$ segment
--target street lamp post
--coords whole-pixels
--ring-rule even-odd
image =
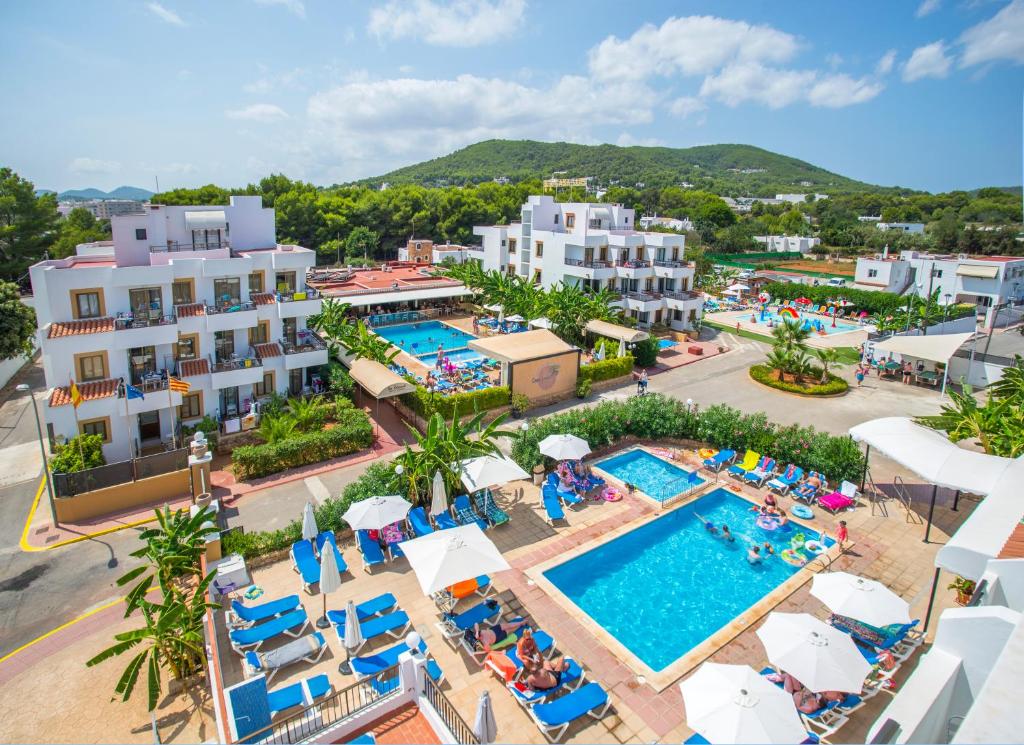
[[[44,477],[47,488],[52,524],[54,528],[58,527],[58,521],[55,506],[55,500],[52,483],[52,479],[48,463],[43,437],[41,422],[35,398],[29,385],[25,384],[20,384],[15,387],[18,392],[26,392],[30,394],[31,404],[37,426],[37,432],[44,471]]]

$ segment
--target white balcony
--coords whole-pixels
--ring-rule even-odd
[[[661,296],[664,298],[668,308],[675,310],[681,310],[685,311],[703,308],[703,299],[699,293],[683,291],[681,292],[666,292]]]
[[[659,310],[665,308],[665,302],[660,295],[653,293],[627,291],[622,294],[622,303],[624,308],[644,312],[650,312]]]
[[[627,279],[645,279],[654,276],[654,269],[649,261],[633,260],[629,261],[616,263],[616,276]]]
[[[318,292],[311,287],[306,290],[292,293],[283,293],[279,295],[277,305],[279,315],[282,319],[286,318],[305,317],[320,313],[322,305],[322,300]]]
[[[284,339],[279,342],[284,355],[285,369],[290,370],[326,364],[328,360],[328,348],[325,342],[316,334],[307,330],[301,330],[298,334],[295,344]]]
[[[250,385],[262,382],[264,370],[259,359],[255,357],[246,357],[223,362],[213,363],[211,367],[211,386],[215,389],[220,389],[246,385]]]
[[[654,275],[659,278],[678,279],[682,279],[692,276],[693,271],[684,261],[656,260],[653,263]]]
[[[616,277],[616,268],[606,261],[586,261],[570,258],[565,258],[563,273],[571,276],[580,277],[592,280],[606,280]]]
[[[132,398],[127,401],[127,407],[128,415],[133,416],[138,414],[180,406],[182,401],[182,393],[174,391],[169,391],[165,385],[158,389],[146,389],[140,386],[144,391],[144,398]],[[118,412],[123,413],[125,405],[124,400],[118,400]]]
[[[259,319],[257,307],[254,303],[246,302],[220,306],[206,306],[206,331],[211,332],[231,330],[256,326]]]
[[[175,343],[178,339],[179,329],[176,317],[172,316],[165,316],[156,319],[142,318],[131,319],[127,318],[119,318],[115,320],[115,332],[112,339],[112,348],[121,350],[149,346],[155,346]]]

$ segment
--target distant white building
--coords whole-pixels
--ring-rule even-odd
[[[877,223],[881,220],[881,216],[866,215],[858,216],[858,221],[866,223],[873,222]]]
[[[780,202],[786,202],[794,204],[801,204],[807,201],[808,194],[776,194],[774,198]],[[820,194],[816,193],[812,195],[816,201],[829,198],[827,194]]]
[[[134,200],[111,200],[71,200],[60,202],[58,206],[58,211],[65,216],[76,208],[82,208],[88,210],[97,220],[108,220],[117,215],[130,214],[141,214],[145,210],[143,202]]]
[[[688,217],[683,219],[655,216],[641,216],[639,223],[641,228],[647,230],[654,226],[658,226],[681,232],[694,230],[694,226],[692,222]]]
[[[898,231],[910,234],[923,234],[925,230],[924,223],[889,222],[882,222],[880,221],[875,224],[878,229],[883,231],[892,230]]]
[[[803,254],[809,253],[813,248],[821,243],[820,238],[814,237],[797,236],[775,235],[754,236],[756,242],[764,244],[766,250],[773,252],[799,252]]]

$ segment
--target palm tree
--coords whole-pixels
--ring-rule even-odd
[[[368,330],[362,321],[357,321],[355,327],[355,333],[343,342],[349,353],[358,358],[371,359],[388,366],[401,350],[394,347],[386,340]]]
[[[306,432],[319,428],[323,421],[321,397],[316,396],[308,398],[295,397],[288,400],[288,405],[295,429]]]
[[[825,384],[828,380],[830,366],[837,366],[841,364],[841,358],[839,352],[834,348],[816,348],[811,351],[821,364],[822,368],[821,384]]]
[[[792,353],[782,347],[776,346],[771,349],[768,353],[766,359],[767,364],[776,371],[778,380],[782,381],[785,373],[789,371],[792,363]]]
[[[974,439],[986,453],[996,454],[992,437],[993,432],[999,431],[1000,412],[998,407],[980,404],[973,394],[973,388],[966,382],[963,386],[963,392],[949,391],[951,403],[942,405],[940,414],[915,418],[916,422],[930,428],[945,432],[952,442],[958,442],[967,439]]]
[[[308,326],[317,332],[321,332],[327,336],[329,355],[332,359],[336,357],[339,345],[347,346],[347,342],[355,335],[356,330],[354,324],[347,318],[351,305],[332,298],[325,298],[322,304],[321,313],[308,317]]]
[[[282,442],[292,436],[298,427],[298,423],[295,417],[289,414],[280,414],[276,416],[264,416],[261,420],[260,425],[257,432],[260,438],[267,444],[274,444]]]
[[[806,352],[807,348],[806,340],[811,336],[811,329],[797,321],[784,319],[782,323],[775,326],[772,330],[772,334],[775,340],[773,345],[781,347],[792,353],[797,351]]]
[[[795,382],[799,383],[803,383],[805,377],[809,375],[813,368],[810,357],[804,349],[797,349],[791,353],[791,358],[789,371],[794,375]]]

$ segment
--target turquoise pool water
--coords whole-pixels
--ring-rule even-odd
[[[437,321],[424,321],[415,323],[392,326],[375,329],[375,333],[404,351],[420,359],[425,364],[431,367],[435,364],[438,346],[442,344],[446,356],[455,361],[462,361],[480,359],[481,355],[467,348],[467,343],[477,337]]]
[[[821,539],[817,532],[791,525],[772,531],[757,527],[750,503],[719,488],[686,505],[624,535],[544,572],[544,576],[573,602],[652,669],[659,672],[712,635],[799,570],[778,556],[799,531],[808,539]],[[752,566],[746,558],[749,545],[768,541],[777,553]],[[697,514],[719,526],[727,524],[737,540],[731,543],[707,532]]]
[[[832,319],[821,315],[802,313],[799,320],[803,324],[808,324],[817,330],[818,326],[828,335],[850,331],[862,328],[858,325],[844,322],[837,320],[834,329],[832,325]],[[755,311],[758,325],[767,324],[770,319],[774,325],[779,325],[785,320],[794,320],[788,315],[780,317],[777,313],[771,311],[764,314],[763,321],[760,311]]]
[[[643,450],[634,449],[595,463],[598,467],[627,484],[632,484],[652,498],[662,501],[688,491],[705,482],[698,474],[668,462]]]

